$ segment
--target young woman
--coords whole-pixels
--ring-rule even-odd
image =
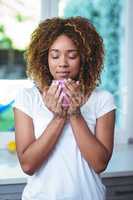
[[[102,40],[94,27],[88,19],[81,17],[72,17],[66,19],[56,18],[48,19],[40,23],[36,30],[33,32],[30,44],[26,54],[27,62],[27,71],[28,77],[34,81],[33,87],[21,89],[17,94],[14,107],[15,127],[17,150],[18,157],[22,168],[25,173],[29,175],[28,181],[22,196],[22,200],[105,200],[105,188],[101,181],[99,174],[104,171],[111,157],[113,147],[115,116],[115,108],[113,96],[107,91],[96,88],[100,80],[100,76],[102,69],[103,59],[104,53]],[[66,104],[63,104],[64,100]]]

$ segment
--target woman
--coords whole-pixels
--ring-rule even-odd
[[[65,19],[57,18],[48,19],[40,23],[36,30],[32,34],[31,42],[27,51],[26,57],[27,61],[27,71],[28,77],[34,81],[34,86],[30,88],[24,88],[17,93],[14,108],[16,141],[18,157],[22,168],[25,173],[29,175],[28,182],[23,192],[22,199],[25,200],[101,200],[105,199],[105,188],[102,183],[99,174],[104,171],[111,157],[113,146],[115,115],[115,107],[113,97],[108,91],[102,90],[96,87],[100,81],[100,76],[102,69],[103,59],[104,53],[102,39],[99,35],[94,27],[88,19],[81,17],[73,17]],[[65,100],[67,102],[66,106],[62,105]]]

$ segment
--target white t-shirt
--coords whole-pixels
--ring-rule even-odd
[[[42,165],[40,169],[35,172],[33,176],[29,176],[27,184],[23,192],[22,196],[22,200],[105,200],[105,187],[102,183],[100,177],[86,161],[81,154],[78,146],[75,140],[73,132],[68,120],[65,125],[61,135],[53,151],[50,155],[48,159]],[[31,88],[24,88],[18,91],[16,97],[14,106],[30,116],[33,120],[35,135],[37,139],[43,132],[52,119],[54,114],[47,108],[43,102],[42,97],[38,89],[34,86]],[[116,108],[114,103],[114,99],[112,95],[107,91],[99,89],[95,89],[85,104],[81,106],[81,112],[89,127],[93,134],[95,134],[96,119]]]

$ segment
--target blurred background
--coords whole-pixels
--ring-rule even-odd
[[[133,0],[75,0],[77,1],[69,0],[37,0],[39,1],[32,0],[0,0],[0,131],[5,132],[14,131],[14,124],[12,108],[16,91],[20,86],[30,84],[26,77],[25,68],[26,64],[24,58],[24,52],[28,45],[32,31],[34,30],[39,22],[44,19],[55,16],[65,17],[76,16],[84,16],[91,20],[97,29],[99,33],[103,38],[105,49],[104,69],[102,75],[102,81],[100,87],[107,89],[114,95],[117,108],[117,114],[115,134],[115,143],[127,143],[128,141],[132,141],[133,135],[132,128],[131,126],[133,117],[131,111],[132,107],[131,101],[132,85],[131,83],[132,79],[131,75],[132,71],[131,65],[132,61],[132,48],[133,50],[132,39],[133,27],[132,22],[133,16],[132,12],[133,4]]]

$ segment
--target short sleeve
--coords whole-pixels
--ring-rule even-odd
[[[16,93],[15,101],[13,105],[13,107],[18,109],[22,111],[26,114],[30,116],[31,118],[32,116],[32,97],[28,88],[23,88],[19,89]]]
[[[96,118],[98,118],[107,113],[115,109],[116,109],[116,107],[113,95],[109,92],[107,91],[99,91],[97,95],[97,99],[96,110]]]

